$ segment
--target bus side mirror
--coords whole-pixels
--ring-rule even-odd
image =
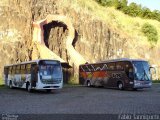
[[[151,75],[152,80],[154,77],[152,76],[156,76],[156,68],[155,67],[151,67],[150,66],[149,71]]]
[[[149,70],[152,75],[152,73],[156,74],[156,70],[155,67],[150,67]]]

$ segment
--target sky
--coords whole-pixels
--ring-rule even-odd
[[[142,7],[146,7],[150,9],[151,11],[155,10],[159,10],[160,12],[160,0],[128,0],[128,4],[132,3],[133,2],[139,4],[141,4]]]

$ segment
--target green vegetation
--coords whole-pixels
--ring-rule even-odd
[[[160,83],[160,80],[154,80],[151,82],[156,83]]]
[[[151,25],[155,28],[157,32],[158,40],[154,48],[155,49],[160,48],[160,22],[155,19],[150,19],[139,17],[138,16],[134,17],[125,13],[121,10],[116,10],[122,8],[119,6],[124,6],[122,5],[116,4],[116,2],[115,1],[115,6],[111,5],[108,5],[111,7],[109,7],[104,4],[105,5],[98,4],[103,0],[63,0],[64,3],[60,5],[67,9],[73,9],[76,13],[80,13],[80,15],[85,16],[85,15],[89,16],[88,19],[85,19],[85,17],[81,18],[82,19],[88,24],[90,24],[91,20],[100,21],[110,28],[111,29],[120,32],[121,36],[122,34],[124,38],[125,37],[128,43],[131,43],[131,48],[132,46],[134,50],[135,48],[135,52],[132,52],[132,56],[131,57],[135,58],[139,58],[140,57],[138,53],[136,51],[137,48],[141,48],[142,51],[147,49],[150,50],[150,48],[153,48],[152,44],[150,42],[142,31],[142,25],[143,27],[144,23],[147,23]],[[151,58],[150,56],[151,61],[149,62],[152,64],[160,64],[156,61],[158,60],[158,56],[155,58]],[[154,16],[156,18],[158,17],[157,13],[160,13],[157,11],[152,11],[155,13]],[[150,55],[149,51],[147,51],[144,52],[146,53],[148,52]],[[132,5],[130,5],[134,8],[134,4]],[[150,54],[158,54],[153,52],[153,53]],[[110,0],[111,2],[116,0]],[[144,55],[143,53],[141,57]],[[140,8],[142,7],[140,6],[139,6]],[[146,9],[144,8],[143,8],[144,10]],[[137,10],[136,9],[132,9],[135,10]],[[67,15],[70,16],[70,15],[71,14]],[[73,19],[72,19],[73,21],[75,20]],[[124,3],[125,5],[125,0]],[[109,4],[111,3],[106,3]]]
[[[148,23],[155,27],[157,31],[158,35],[158,38],[160,38],[160,22],[159,22],[156,20],[147,19],[143,19],[139,17],[132,17],[128,15],[127,15],[120,11],[115,9],[115,7],[109,7],[103,6],[97,3],[98,0],[64,0],[64,4],[62,4],[64,8],[68,8],[73,9],[78,13],[80,12],[82,14],[87,14],[91,16],[90,18],[93,19],[102,21],[104,23],[110,27],[114,29],[118,29],[119,30],[123,33],[125,33],[126,37],[130,36],[130,38],[136,42],[137,46],[145,46],[152,47],[150,43],[147,39],[147,37],[143,34],[142,30],[141,30],[144,23]],[[157,47],[160,46],[160,40],[158,40],[156,45]],[[113,1],[115,0],[111,0],[109,1]]]
[[[4,82],[2,78],[0,78],[0,85],[4,85]]]
[[[103,6],[112,6],[116,8],[116,9],[121,11],[126,14],[134,17],[139,17],[147,19],[153,19],[159,21],[160,21],[160,11],[156,10],[155,10],[152,12],[149,8],[145,7],[140,6],[142,5],[137,5],[137,4],[133,2],[128,5],[128,1],[126,0],[96,0],[97,2]]]
[[[149,42],[153,43],[157,43],[158,39],[158,35],[157,31],[155,27],[148,23],[145,23],[142,27],[142,31],[146,37],[147,37]]]
[[[79,79],[77,73],[75,76],[71,76],[71,77],[68,82],[68,84],[73,85],[78,85],[79,83]]]

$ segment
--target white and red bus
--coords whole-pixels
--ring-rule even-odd
[[[152,83],[151,76],[150,68],[151,68],[148,62],[144,60],[136,59],[130,59],[124,58],[126,59],[119,59],[104,61],[96,63],[90,64],[84,64],[79,66],[79,80],[80,84],[83,84],[89,86],[102,86],[110,88],[116,88],[120,89],[129,88],[136,89],[143,88],[147,88],[151,87]]]
[[[37,90],[45,90],[48,92],[49,92],[53,89],[58,89],[62,88],[63,84],[63,76],[62,69],[60,61],[55,60],[43,59],[38,59],[40,60],[36,60],[9,65],[4,66],[4,76],[5,84],[11,88],[16,87],[20,88],[24,88],[30,92],[34,89]]]

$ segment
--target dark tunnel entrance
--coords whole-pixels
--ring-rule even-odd
[[[44,31],[44,41],[47,48],[48,46],[48,48],[59,56],[67,62],[65,62],[61,63],[63,68],[63,79],[64,83],[68,83],[70,78],[71,78],[72,73],[71,70],[72,72],[72,67],[69,65],[68,60],[67,50],[65,49],[65,45],[67,33],[68,32],[67,27],[66,25],[61,22],[52,21],[51,23],[47,24],[46,23],[43,27]]]

